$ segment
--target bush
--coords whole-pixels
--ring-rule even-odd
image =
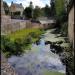
[[[30,45],[31,43],[36,41],[41,33],[43,33],[41,31],[37,30],[33,31],[33,29],[30,32],[29,29],[28,30],[25,30],[25,32],[27,31],[27,33],[25,33],[23,32],[23,34],[25,34],[25,35],[21,36],[20,35],[18,36],[16,35],[17,33],[15,33],[15,36],[14,35],[11,35],[11,36],[1,36],[1,49],[5,54],[8,57],[12,55],[21,55],[22,53],[24,53],[25,50],[27,50],[27,49],[30,50],[30,47],[31,45]],[[21,34],[22,32],[19,33],[18,34]],[[14,41],[13,38],[15,38]],[[16,36],[16,38],[15,37]],[[18,37],[20,37],[18,38]],[[10,37],[10,38],[9,37]]]
[[[27,45],[32,43],[32,38],[29,34],[28,36],[23,38],[23,44]]]
[[[2,52],[4,52],[6,57],[8,57],[12,55],[19,55],[23,53],[24,51],[22,48],[23,44],[21,40],[22,39],[17,39],[14,41],[12,41],[8,38],[4,36],[2,36],[1,39],[1,48]]]
[[[69,24],[65,23],[61,25],[61,30],[60,30],[63,35],[63,36],[67,36],[68,32],[68,25]]]
[[[23,48],[23,44],[22,40],[18,38],[18,40],[17,38],[14,42],[15,48],[16,49],[14,53],[16,54],[14,55],[20,55],[24,52]]]
[[[10,39],[5,36],[2,36],[1,39],[1,49],[5,54],[7,57],[11,55],[12,55],[13,52],[13,55],[15,51],[15,47],[14,42],[10,41]]]
[[[32,32],[28,34],[33,38],[36,38],[40,35],[34,32]]]
[[[5,48],[9,43],[10,42],[10,38],[9,40],[6,36],[1,36],[1,49],[4,53],[6,51]]]

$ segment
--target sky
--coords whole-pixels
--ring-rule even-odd
[[[24,8],[28,6],[29,6],[30,1],[32,1],[35,8],[35,6],[37,6],[41,7],[41,8],[45,6],[46,4],[50,6],[50,0],[4,0],[2,1],[6,1],[9,6],[10,6],[12,1],[15,3],[19,3],[17,4],[21,3],[22,3],[22,4]]]

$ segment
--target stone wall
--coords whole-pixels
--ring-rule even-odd
[[[68,36],[71,43],[74,43],[74,35],[75,37],[74,32],[74,4],[69,13],[68,20]]]
[[[0,11],[1,16],[4,15],[5,15],[5,13],[3,5],[3,0],[1,0],[1,13]]]
[[[7,33],[11,33],[21,29],[20,30],[26,28],[26,21],[16,21],[16,20],[15,21],[14,20],[8,21],[9,19],[7,21],[5,21],[1,24],[1,33],[4,33],[7,34]],[[8,21],[8,22],[7,21]]]
[[[7,34],[7,33],[12,33],[18,30],[25,29],[25,28],[40,28],[41,27],[41,25],[39,25],[38,23],[31,23],[30,21],[20,21],[18,20],[18,21],[17,20],[11,20],[11,22],[7,22],[8,20],[6,21],[6,23],[3,23],[1,24],[1,32]],[[5,22],[5,21],[4,22]]]
[[[6,19],[5,16],[3,22],[2,20],[1,29],[1,33],[7,34],[8,33],[12,33],[18,30],[24,29],[27,28],[43,28],[44,29],[49,28],[53,28],[55,26],[52,24],[43,24],[37,23],[33,23],[29,20],[22,20],[10,19],[7,17]]]

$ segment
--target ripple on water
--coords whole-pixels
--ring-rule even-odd
[[[16,70],[18,73],[18,75],[32,75],[31,71],[28,71],[30,70],[24,67],[19,67],[21,68],[16,68]]]
[[[46,47],[43,40],[40,41],[43,43],[40,43],[41,45],[36,46],[38,45],[33,45],[34,48],[31,49],[36,49],[37,46],[38,48],[38,52],[34,50],[27,53],[20,57],[14,56],[12,56],[12,57],[8,59],[8,62],[14,66],[15,66],[15,68],[19,75],[42,75],[42,74],[43,69],[52,70],[56,70],[60,72],[64,72],[65,70],[65,68],[62,64],[58,56],[59,55],[57,55],[53,53],[48,49],[50,49],[49,45],[46,45]]]

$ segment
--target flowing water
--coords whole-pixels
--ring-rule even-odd
[[[22,55],[23,56],[11,56],[8,60],[9,63],[15,68],[16,72],[20,75],[44,75],[44,71],[46,70],[47,71],[52,71],[56,72],[54,71],[58,72],[65,73],[65,67],[60,60],[59,56],[58,55],[51,52],[50,49],[50,45],[45,45],[45,41],[42,37],[42,39],[40,39],[40,44],[39,45],[33,44],[32,45],[31,50],[30,50]]]

